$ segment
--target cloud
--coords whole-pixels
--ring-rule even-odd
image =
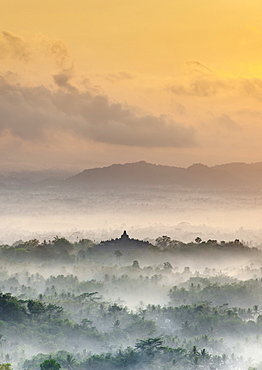
[[[29,38],[26,42],[23,38],[8,31],[3,31],[0,35],[0,59],[9,59],[26,63],[31,62],[36,62],[40,57],[42,60],[44,56],[48,60],[52,60],[55,64],[58,70],[62,70],[69,69],[72,63],[67,46],[62,40],[54,39],[50,39],[42,35]]]
[[[2,58],[9,57],[25,62],[28,62],[31,56],[31,54],[29,49],[29,45],[20,37],[12,33],[7,31],[3,31],[0,35],[0,46],[1,56]]]
[[[262,79],[256,78],[252,78],[254,79],[241,79],[240,84],[240,86],[243,91],[246,95],[252,96],[260,100],[262,99]]]
[[[195,132],[193,128],[169,119],[165,116],[158,116],[150,115],[138,116],[132,108],[125,108],[119,103],[113,103],[105,96],[95,94],[89,91],[81,92],[71,84],[72,71],[68,70],[54,76],[54,80],[59,87],[58,89],[52,89],[42,86],[28,87],[9,81],[5,76],[0,76],[0,135],[8,133],[27,141],[47,142],[54,133],[68,133],[78,138],[115,145],[145,147],[190,147],[196,145]]]
[[[262,99],[262,79],[254,78],[246,79],[248,78],[230,79],[208,78],[199,78],[195,79],[186,85],[182,84],[173,84],[167,87],[166,90],[176,95],[181,96],[213,97],[220,95],[243,96],[249,96],[254,98],[260,100]]]
[[[67,66],[69,59],[69,52],[67,47],[65,43],[61,40],[52,39],[48,39],[44,38],[42,41],[42,44],[47,55],[52,57],[52,58],[55,62],[58,68],[61,69],[67,68]]]
[[[171,85],[166,89],[176,95],[206,97],[215,96],[222,92],[230,90],[230,91],[234,90],[234,86],[227,82],[222,80],[212,80],[205,78],[201,78],[190,83],[189,86],[179,85]]]
[[[202,145],[206,140],[206,145],[218,145],[218,147],[221,147],[221,143],[225,144],[227,142],[232,144],[236,141],[242,143],[244,127],[240,124],[228,114],[222,114],[218,115],[210,114],[210,118],[202,122],[201,126],[199,130],[199,134],[201,137],[201,141]]]
[[[105,75],[106,79],[113,83],[120,81],[132,80],[136,77],[134,75],[128,72],[122,71],[118,71],[120,72],[112,73]]]
[[[186,111],[186,107],[181,104],[177,102],[172,98],[170,100],[170,104],[173,109],[174,107],[174,109],[176,113],[176,114],[181,115],[185,115],[187,110]]]
[[[28,142],[47,142],[58,133],[84,140],[120,146],[133,146],[149,148],[176,147],[190,147],[196,145],[194,128],[174,121],[165,116],[139,115],[132,106],[127,108],[119,103],[114,103],[106,96],[95,91],[88,86],[85,81],[78,81],[81,91],[72,83],[75,76],[74,66],[70,60],[68,49],[62,40],[47,39],[43,35],[25,42],[22,38],[6,31],[0,36],[0,50],[5,51],[4,55],[27,62],[33,55],[37,61],[37,53],[50,57],[55,61],[58,71],[52,76],[56,88],[49,88],[42,86],[24,86],[18,75],[4,74],[0,77],[0,134],[2,138],[7,135],[15,137]],[[113,81],[130,80],[135,77],[129,72],[120,71],[106,76]]]
[[[220,78],[208,67],[198,61],[191,60],[193,61],[187,61],[183,64],[182,69],[183,74],[187,76],[186,79],[183,83],[173,83],[166,87],[166,90],[178,96],[206,97],[225,96],[249,96],[261,100],[262,98],[262,79],[258,78],[246,78],[242,77],[238,78]]]
[[[195,74],[203,76],[213,74],[213,71],[208,67],[198,61],[195,61],[191,60],[185,62],[182,67],[183,67],[183,73],[187,75]]]
[[[61,88],[67,89],[67,90],[72,92],[76,92],[78,91],[76,87],[71,84],[70,81],[74,76],[74,66],[71,66],[70,68],[62,70],[62,71],[54,75],[53,77],[55,84]]]
[[[241,116],[243,115],[245,116],[249,116],[257,118],[260,118],[262,115],[262,111],[258,110],[247,109],[243,108],[245,109],[240,109],[236,111],[236,115],[237,114]]]
[[[227,114],[223,114],[213,120],[212,124],[213,124],[220,128],[221,129],[228,131],[237,131],[241,130],[241,126]]]

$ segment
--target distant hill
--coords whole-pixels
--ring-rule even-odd
[[[242,184],[246,186],[257,187],[262,187],[262,162],[257,162],[259,163],[253,163],[249,164],[243,163],[232,163],[214,166],[213,168],[217,170],[221,170],[229,175],[234,177],[238,182],[240,184]]]
[[[98,186],[139,186],[144,185],[159,186],[163,185],[196,188],[229,188],[262,187],[262,163],[247,164],[243,163],[233,163],[209,167],[202,164],[195,164],[187,168],[151,164],[144,161],[134,163],[116,164],[106,167],[89,169],[69,178],[66,182],[70,185],[97,187]]]
[[[68,176],[72,175],[72,171],[56,169],[50,169],[48,170],[33,170],[7,171],[3,171],[3,174],[0,174],[0,190],[5,188],[10,189],[26,189],[30,187],[35,187],[58,186],[64,183]]]

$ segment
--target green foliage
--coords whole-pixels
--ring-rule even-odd
[[[13,320],[16,321],[21,321],[22,319],[25,315],[25,309],[21,302],[10,294],[11,293],[5,293],[7,294],[0,293],[0,314],[3,321]]]
[[[46,310],[44,304],[38,301],[28,300],[27,306],[30,313],[33,314],[38,315],[44,313]]]
[[[222,253],[240,256],[242,252],[254,257],[259,252],[243,246],[239,241],[220,243],[212,239],[206,242],[196,239],[194,243],[181,243],[166,237],[160,238],[156,247],[122,253],[116,246],[109,249],[106,259],[102,251],[88,240],[81,240],[77,243],[70,243],[67,239],[56,237],[52,241],[41,243],[36,240],[20,242],[13,247],[3,246],[0,252],[3,263],[12,267],[12,274],[0,268],[0,287],[4,293],[0,293],[0,357],[3,362],[11,362],[20,367],[31,349],[40,348],[44,353],[24,362],[23,369],[38,370],[41,363],[41,370],[53,370],[54,362],[67,370],[106,369],[149,370],[192,369],[230,369],[237,368],[243,370],[254,367],[252,362],[239,355],[250,346],[261,347],[262,312],[260,308],[262,304],[262,270],[249,266],[232,272],[233,278],[225,269],[222,273],[209,266],[195,272],[187,257],[201,258],[204,254],[217,257]],[[187,256],[186,264],[177,267],[177,256]],[[151,296],[155,302],[166,302],[163,306],[159,304],[147,304]],[[154,262],[149,267],[144,262],[151,257]],[[126,306],[133,298],[137,299],[130,309]],[[38,272],[30,273],[26,270],[34,269]],[[44,279],[49,268],[50,274]],[[245,278],[237,278],[241,273]],[[121,259],[121,265],[116,261]]]
[[[148,356],[154,356],[157,351],[157,350],[162,349],[162,347],[163,341],[159,338],[149,338],[145,340],[140,340],[135,346],[135,348],[146,354]]]
[[[4,363],[6,364],[0,363],[0,370],[11,370],[11,364],[9,363]]]
[[[40,369],[43,370],[59,370],[61,367],[61,365],[55,361],[55,360],[51,358],[51,359],[46,360],[42,363],[40,365]]]

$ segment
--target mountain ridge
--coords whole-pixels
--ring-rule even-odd
[[[262,162],[248,164],[243,162],[236,162],[213,166],[209,166],[199,163],[195,163],[186,168],[180,167],[156,164],[149,163],[145,161],[134,162],[122,164],[113,164],[109,166],[86,169],[79,173],[67,179],[66,184],[86,186],[111,186],[160,185],[172,185],[182,187],[198,187],[202,188],[215,187],[219,188],[242,187],[262,187]]]

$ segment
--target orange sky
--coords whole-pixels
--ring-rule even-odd
[[[256,162],[262,160],[262,147],[260,143],[262,111],[262,3],[257,0],[224,0],[213,2],[209,0],[157,1],[134,0],[130,2],[119,0],[104,1],[100,0],[40,0],[1,0],[0,67],[0,167],[18,168],[67,167],[79,169],[110,164],[114,162],[131,162],[139,160],[179,166],[187,166],[198,161],[209,165],[235,161]]]

